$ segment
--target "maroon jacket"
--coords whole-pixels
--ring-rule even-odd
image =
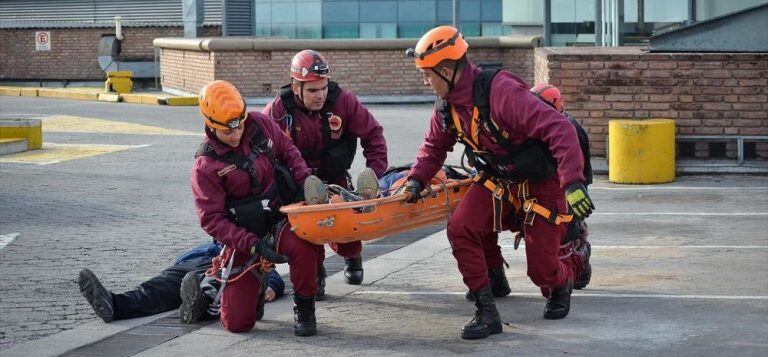
[[[507,71],[500,71],[491,83],[490,108],[491,116],[495,123],[510,134],[509,139],[513,144],[520,144],[529,138],[538,139],[548,144],[550,150],[558,164],[558,176],[560,185],[563,189],[573,182],[583,182],[583,157],[576,132],[565,116],[541,101],[530,93],[525,82]],[[438,112],[434,111],[430,120],[430,126],[417,156],[415,165],[409,177],[423,183],[428,182],[437,172],[445,160],[448,151],[452,151],[457,139],[452,131],[443,127]],[[473,107],[473,82],[481,70],[469,62],[455,87],[444,99],[455,107],[460,118],[463,130],[469,133]],[[480,128],[479,139],[481,145],[496,156],[503,156],[507,153],[500,145],[494,144],[489,133]]]
[[[251,196],[249,177],[245,170],[235,169],[219,177],[219,172],[230,164],[205,156],[198,156],[195,161],[190,180],[193,197],[202,228],[216,240],[228,246],[245,252],[257,242],[260,237],[234,224],[226,215],[226,198],[243,199]],[[243,135],[239,146],[235,149],[220,142],[212,131],[206,128],[206,143],[210,143],[218,155],[225,155],[228,151],[235,150],[245,158],[252,152],[250,138],[259,126],[265,138],[271,139],[276,160],[291,169],[295,182],[301,186],[310,172],[299,152],[283,134],[273,120],[258,112],[250,112],[246,121]],[[276,190],[272,189],[275,184],[272,164],[267,156],[260,154],[253,159],[256,176],[256,183],[263,191],[275,194]],[[264,197],[272,200],[277,197]]]
[[[366,158],[366,166],[371,168],[379,178],[387,168],[387,149],[382,127],[368,110],[358,100],[355,95],[348,91],[340,89],[342,91],[330,111],[342,118],[342,133],[348,133],[360,139],[364,157]],[[293,124],[296,129],[296,139],[294,143],[301,152],[310,151],[323,152],[323,139],[321,127],[321,117],[319,112],[308,112],[299,97],[294,97],[297,108]],[[285,110],[281,98],[278,96],[264,107],[262,112],[277,121],[281,128],[285,131],[288,123],[284,120]],[[305,158],[309,167],[318,168],[321,164],[320,159]]]

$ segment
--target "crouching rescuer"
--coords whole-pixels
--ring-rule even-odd
[[[259,299],[264,279],[263,273],[273,263],[289,263],[294,292],[295,318],[294,333],[299,336],[316,335],[315,302],[316,285],[314,271],[302,273],[306,266],[315,266],[321,258],[313,245],[295,236],[286,220],[277,215],[279,206],[299,200],[297,187],[301,186],[310,172],[299,152],[272,119],[258,112],[246,112],[245,102],[236,88],[226,81],[215,81],[202,88],[199,99],[200,111],[204,118],[206,138],[198,150],[190,179],[193,197],[202,228],[224,247],[207,275],[220,281],[221,287],[211,303],[214,307],[220,304],[219,315],[223,326],[230,332],[243,332],[252,329],[264,304]]]
[[[458,30],[450,26],[440,26],[427,32],[407,54],[413,58],[423,77],[424,84],[432,88],[438,97],[426,136],[417,156],[406,186],[412,202],[418,200],[424,186],[437,172],[457,141],[463,142],[470,163],[479,173],[447,224],[447,235],[464,282],[474,299],[476,307],[475,317],[460,331],[463,339],[476,339],[502,332],[502,324],[490,284],[488,268],[501,258],[490,256],[484,247],[497,245],[497,233],[505,229],[520,230],[524,233],[528,275],[547,300],[543,315],[547,319],[562,319],[569,313],[571,293],[574,281],[580,276],[585,260],[581,251],[561,257],[559,253],[561,243],[571,220],[588,216],[594,208],[584,183],[584,160],[575,129],[566,117],[531,94],[525,82],[507,71],[480,69],[467,59],[468,44]]]

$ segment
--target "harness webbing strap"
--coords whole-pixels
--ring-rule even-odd
[[[498,232],[502,231],[501,222],[501,218],[503,215],[502,201],[507,200],[512,204],[516,211],[522,211],[526,213],[525,224],[532,225],[534,216],[536,214],[546,219],[548,223],[556,225],[573,221],[573,215],[560,214],[555,210],[551,210],[537,203],[535,198],[529,197],[528,192],[528,183],[525,181],[518,183],[518,190],[517,194],[513,194],[509,188],[509,184],[496,180],[478,175],[473,178],[473,181],[481,185],[493,193],[494,219],[494,230]]]

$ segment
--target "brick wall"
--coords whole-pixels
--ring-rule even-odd
[[[100,39],[103,34],[114,34],[114,28],[87,28],[41,29],[0,29],[0,79],[31,80],[48,79],[101,80],[105,78],[97,62],[97,53]],[[178,36],[184,35],[182,27],[122,27],[124,38],[121,45],[121,58],[134,59],[153,59],[154,55],[153,39],[157,37]],[[51,51],[35,51],[35,31],[51,31]],[[219,36],[220,27],[205,27],[205,36]]]
[[[537,83],[547,82],[557,86],[563,94],[567,111],[580,120],[589,133],[592,144],[592,154],[605,155],[605,141],[608,120],[615,118],[671,118],[676,120],[677,134],[706,135],[768,135],[768,54],[702,53],[644,53],[638,48],[538,48],[535,55],[535,78]],[[757,155],[768,159],[768,144],[757,143]],[[706,143],[696,145],[698,156],[706,156]],[[729,143],[727,150],[730,157],[736,156],[735,145]]]
[[[404,50],[362,50],[325,50],[321,51],[331,63],[333,78],[345,88],[359,95],[431,95],[432,91],[423,85],[421,77],[412,60],[404,57]],[[275,51],[211,52],[211,62],[215,79],[223,79],[233,82],[247,97],[262,97],[273,96],[279,87],[288,82],[290,60],[297,50],[273,50]],[[195,93],[206,83],[182,77],[193,76],[196,72],[186,68],[185,61],[189,58],[199,58],[201,53],[207,56],[208,52],[165,48],[162,52],[161,67],[163,88]],[[504,68],[509,69],[528,81],[533,80],[533,48],[502,48],[498,49],[480,48],[473,50],[470,59],[476,63],[502,63]]]

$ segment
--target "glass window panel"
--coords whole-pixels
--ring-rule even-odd
[[[501,23],[482,23],[482,29],[481,27],[482,32],[481,35],[484,36],[502,36],[504,31],[503,26]]]
[[[543,24],[543,0],[502,0],[502,16],[504,24]]]
[[[452,1],[437,1],[437,22],[441,24],[446,23],[452,23]]]
[[[430,23],[416,24],[411,23],[409,24],[398,24],[398,38],[419,38],[426,32],[434,27],[434,23]]]
[[[481,17],[482,21],[493,22],[502,22],[502,4],[501,0],[483,0],[481,10]]]
[[[714,17],[723,15],[732,12],[758,5],[768,3],[766,0],[731,0],[727,1],[719,0],[696,0],[696,21],[702,21]]]
[[[645,22],[677,22],[686,21],[688,17],[687,14],[687,0],[665,0],[661,1],[657,0],[644,0],[645,8]]]
[[[255,3],[255,18],[256,24],[270,24],[272,16],[271,13],[271,3]]]
[[[306,2],[301,1],[296,3],[296,13],[297,23],[312,23],[321,22],[322,9],[320,1]]]
[[[594,21],[595,13],[595,0],[551,0],[552,23],[569,23],[587,21]]]
[[[272,36],[280,36],[292,39],[296,38],[296,24],[272,24]]]
[[[255,33],[253,33],[257,36],[262,36],[266,37],[271,36],[271,25],[269,24],[256,24],[255,29]]]
[[[398,22],[423,22],[425,23],[430,22],[434,24],[436,20],[436,6],[435,1],[399,1],[397,6],[398,12]]]
[[[397,25],[394,23],[360,23],[360,38],[397,38]]]
[[[358,22],[358,3],[346,1],[344,2],[323,2],[322,7],[322,19],[324,23],[339,23]]]
[[[460,21],[480,21],[481,17],[481,12],[480,10],[481,6],[480,1],[472,0],[463,0],[459,2],[459,7],[460,11],[459,18]],[[478,25],[478,32],[479,30],[479,23]]]
[[[460,29],[461,33],[465,36],[480,36],[481,34],[481,27],[480,23],[461,22]]]
[[[358,24],[354,23],[350,23],[346,24],[323,24],[323,38],[358,38]]]
[[[366,1],[364,2],[360,2],[360,22],[397,22],[397,3],[394,1]]]
[[[303,39],[318,39],[322,37],[322,27],[320,23],[309,24],[307,23],[301,23],[296,25],[296,38]]]
[[[296,24],[296,2],[293,3],[273,3],[271,12],[272,16],[272,23],[277,24]]]

